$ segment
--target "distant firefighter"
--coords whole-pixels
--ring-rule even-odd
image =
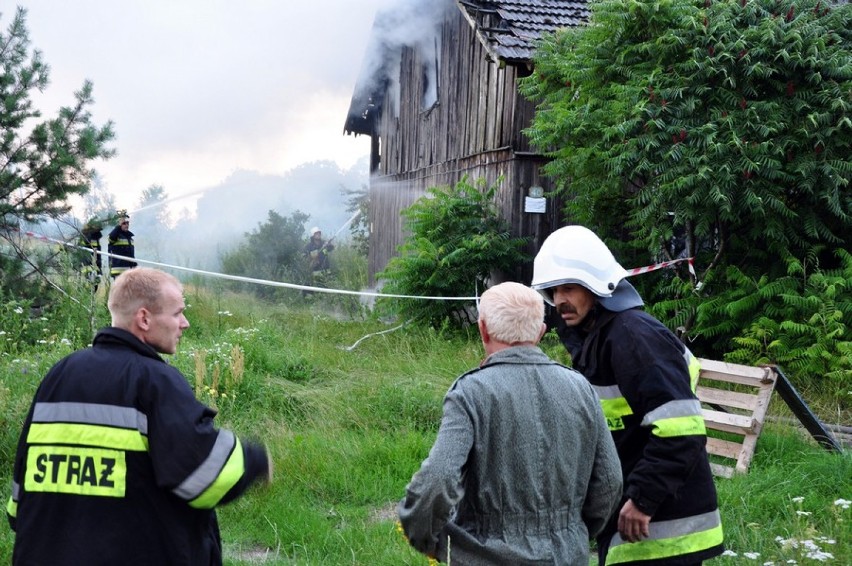
[[[314,226],[311,230],[311,237],[304,249],[305,256],[309,259],[314,286],[323,286],[330,270],[330,264],[328,254],[334,247],[330,240],[328,241],[323,240],[321,228]]]
[[[108,239],[108,253],[130,258],[135,258],[135,250],[133,242],[134,233],[129,230],[129,218],[126,214],[120,216],[119,224],[110,232]],[[110,257],[110,274],[113,279],[122,273],[137,266],[137,263],[129,259],[123,259]]]
[[[78,242],[78,254],[80,271],[94,286],[96,291],[100,281],[102,270],[102,262],[100,254],[101,248],[102,229],[103,227],[102,222],[96,218],[91,218],[83,227]]]

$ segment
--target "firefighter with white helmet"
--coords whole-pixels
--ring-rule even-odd
[[[659,321],[642,310],[643,300],[626,278],[628,273],[617,261],[607,246],[593,231],[581,226],[567,226],[553,232],[543,243],[535,259],[532,284],[559,313],[557,333],[572,357],[572,364],[597,390],[610,430],[618,450],[624,474],[624,494],[621,506],[598,539],[600,564],[685,565],[698,564],[723,552],[723,534],[715,487],[706,450],[706,432],[699,402],[694,393],[699,369],[698,362],[680,340]]]

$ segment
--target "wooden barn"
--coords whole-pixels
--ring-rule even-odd
[[[581,25],[587,20],[589,12],[586,1],[534,0],[402,0],[397,9],[379,13],[375,19],[370,42],[345,123],[345,134],[371,136],[370,216],[371,222],[369,267],[371,279],[384,268],[403,240],[402,211],[434,186],[453,185],[465,175],[472,181],[483,177],[489,185],[501,178],[499,204],[503,216],[510,222],[513,235],[530,237],[528,252],[532,258],[542,240],[560,224],[561,202],[537,197],[538,187],[548,192],[552,185],[539,174],[546,157],[533,151],[522,131],[531,124],[535,106],[518,93],[518,79],[530,74],[534,43],[542,34],[562,27]],[[509,276],[527,283],[531,276],[531,262]]]

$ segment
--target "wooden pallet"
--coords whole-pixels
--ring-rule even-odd
[[[708,435],[707,452],[716,458],[711,458],[711,467],[715,475],[730,478],[736,473],[747,473],[778,376],[773,368],[740,365],[699,358],[701,369],[696,393],[702,404],[702,410]]]

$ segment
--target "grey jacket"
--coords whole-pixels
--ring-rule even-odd
[[[589,542],[604,526],[620,501],[623,473],[596,394],[582,375],[551,360],[537,347],[524,346],[505,349],[490,356],[480,367],[459,377],[445,396],[441,426],[429,455],[406,488],[406,497],[397,507],[402,526],[411,544],[419,551],[459,565],[533,564],[566,565],[589,565]]]

